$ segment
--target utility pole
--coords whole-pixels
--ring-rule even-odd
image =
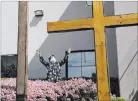
[[[27,29],[27,1],[19,1],[18,16],[18,53],[17,51],[18,55],[17,71],[16,87],[16,101],[27,101],[27,89],[28,73],[28,36],[27,32],[28,34]]]

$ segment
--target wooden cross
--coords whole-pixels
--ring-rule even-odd
[[[107,68],[107,55],[106,46],[105,31],[105,27],[113,27],[133,25],[138,25],[138,14],[128,14],[122,15],[108,16],[104,16],[103,11],[103,2],[101,1],[94,1],[92,7],[93,5],[93,18],[87,18],[75,20],[58,21],[56,22],[48,22],[48,24],[47,31],[50,32],[62,31],[71,30],[89,29],[94,29],[95,35],[95,42],[96,60],[97,75],[98,89],[98,95],[99,101],[110,101],[110,90],[109,83],[108,79],[109,79]]]

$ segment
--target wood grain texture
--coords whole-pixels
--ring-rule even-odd
[[[85,18],[85,19],[71,20],[64,21],[50,22],[47,23],[47,31],[50,32],[56,31],[71,30],[81,29],[85,28],[83,29],[89,28],[93,28],[93,19],[91,18]]]
[[[27,51],[28,47],[27,49],[28,45],[27,47],[28,44],[27,39],[28,41],[27,30],[27,1],[19,1],[18,22],[18,56],[17,71],[17,76],[16,83],[17,87],[16,92],[17,96],[16,94],[16,101],[27,101],[27,86],[28,74],[27,70],[28,72],[28,49]]]
[[[107,26],[111,26],[118,25],[116,26],[121,25],[123,28],[123,25],[129,25],[134,24],[138,24],[138,14],[134,13],[136,14],[128,14],[122,15],[110,16],[104,17],[104,25]]]
[[[109,101],[111,100],[110,97],[109,83],[108,78],[109,78],[108,73],[107,61],[106,44],[106,40],[104,30],[104,22],[103,7],[103,3],[100,1],[95,1],[97,2],[93,2],[93,8],[94,22],[94,26],[95,38],[95,42],[96,58],[96,62],[97,74],[98,90],[98,95],[99,101]]]

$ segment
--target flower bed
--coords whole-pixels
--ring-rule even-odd
[[[80,101],[81,98],[89,98],[94,99],[97,92],[96,85],[92,80],[88,80],[81,78],[77,79],[76,77],[76,79],[72,79],[67,81],[62,81],[55,83],[45,81],[41,80],[37,80],[33,81],[32,80],[28,80],[28,96],[28,101],[66,101],[68,98],[72,100],[76,99],[76,100]],[[16,97],[16,78],[12,78],[8,79],[5,79],[1,80],[1,100],[4,101],[15,101]]]

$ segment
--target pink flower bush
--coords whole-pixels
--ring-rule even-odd
[[[34,81],[28,80],[28,93],[27,98],[28,96],[28,101],[47,101],[47,99],[51,100],[52,101],[58,101],[56,100],[60,97],[68,97],[70,96],[74,98],[80,98],[81,96],[81,91],[86,94],[88,93],[95,92],[95,93],[97,92],[96,85],[92,80],[87,80],[80,78],[78,79],[73,79],[66,81],[61,81],[56,83],[48,82],[49,81],[36,80]],[[2,80],[1,81],[1,97],[2,101],[16,101],[16,78],[8,78],[10,79]]]

